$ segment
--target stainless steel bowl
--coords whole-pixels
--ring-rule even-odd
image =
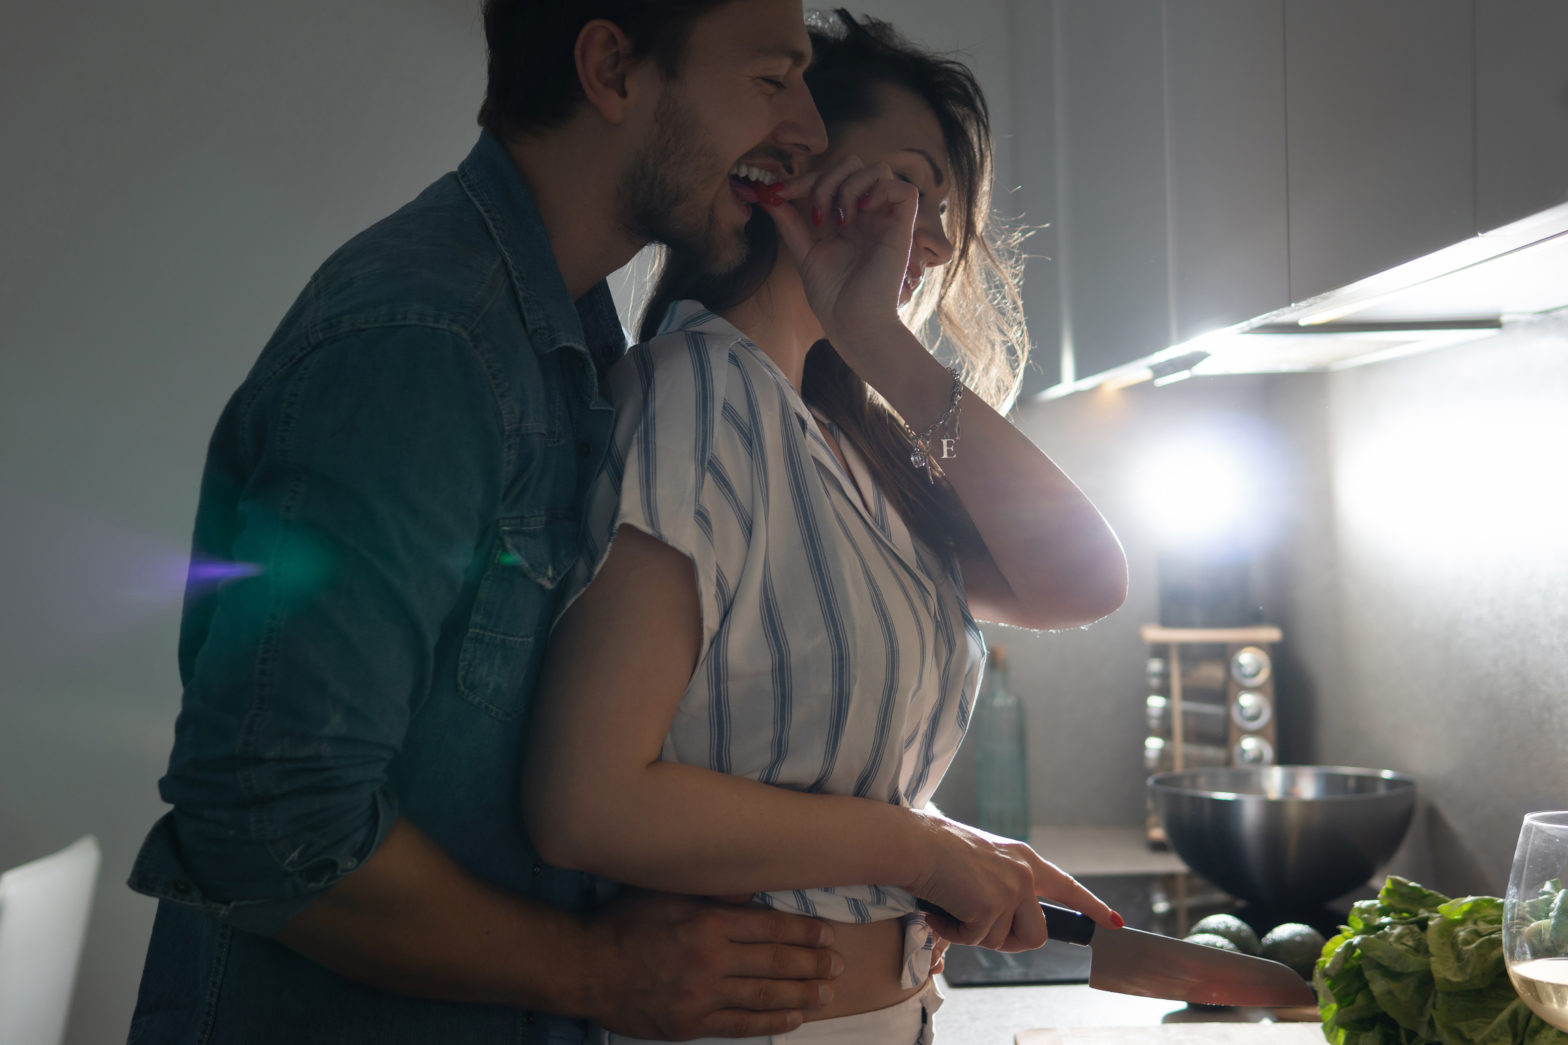
[[[1237,897],[1268,908],[1309,911],[1362,885],[1397,851],[1413,817],[1416,786],[1412,778],[1389,770],[1300,765],[1201,768],[1155,774],[1147,780],[1154,806],[1172,848],[1194,872]]]

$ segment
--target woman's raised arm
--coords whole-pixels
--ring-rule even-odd
[[[976,618],[1043,630],[1086,625],[1116,610],[1126,598],[1127,565],[1119,540],[1093,504],[1045,453],[979,397],[965,393],[960,400],[961,436],[945,447],[938,440],[931,450],[940,458],[945,448],[956,455],[939,461],[984,545],[959,548],[967,599]],[[843,225],[814,233],[791,206],[768,207],[781,238],[793,256],[814,311],[839,355],[918,432],[943,416],[951,400],[953,377],[902,323],[897,312],[897,293],[908,264],[918,203],[916,187],[895,177],[885,164],[865,168],[853,157],[789,194],[810,193],[819,212],[845,215]]]

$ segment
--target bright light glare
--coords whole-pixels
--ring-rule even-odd
[[[1522,561],[1529,556],[1561,555],[1568,518],[1568,487],[1559,449],[1568,443],[1568,412],[1549,402],[1550,388],[1536,392],[1521,388],[1512,400],[1434,405],[1415,402],[1388,409],[1377,421],[1348,436],[1336,488],[1340,513],[1350,539],[1377,548],[1380,555],[1410,558],[1434,569],[1446,564]]]
[[[1203,544],[1233,536],[1240,529],[1249,499],[1249,471],[1241,454],[1217,435],[1207,435],[1162,444],[1143,460],[1136,473],[1134,493],[1142,514],[1151,529],[1164,543],[1185,545]]]

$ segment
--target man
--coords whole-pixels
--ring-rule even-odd
[[[799,0],[486,0],[489,77],[481,140],[458,170],[338,251],[309,282],[218,421],[204,475],[179,655],[185,694],[163,795],[173,808],[149,833],[130,884],[160,900],[130,1038],[138,1043],[582,1042],[589,1020],[631,1035],[674,1038],[779,1033],[829,997],[838,962],[826,925],[768,911],[633,894],[592,910],[586,878],[542,865],[522,834],[515,795],[528,705],[563,575],[578,553],[580,501],[599,465],[612,421],[598,379],[625,346],[604,278],[650,240],[701,251],[719,270],[740,260],[748,203],[728,174],[742,160],[794,161],[825,146],[825,133],[801,78],[810,51]]]

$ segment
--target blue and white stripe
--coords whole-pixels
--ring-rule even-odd
[[[631,350],[609,376],[618,414],[609,463],[591,493],[586,517],[587,551],[574,572],[570,592],[586,587],[620,524],[634,525],[687,555],[695,563],[703,628],[702,658],[672,722],[661,757],[804,791],[857,795],[918,807],[930,798],[963,738],[984,658],[984,641],[968,611],[956,561],[917,542],[877,488],[869,469],[848,440],[834,433],[850,467],[848,475],[820,432],[827,420],[814,416],[772,360],[729,323],[691,301],[673,306],[660,336]],[[826,883],[824,888],[773,892],[756,899],[772,907],[851,923],[906,917],[906,946],[918,952],[925,934],[912,896],[887,884]]]

